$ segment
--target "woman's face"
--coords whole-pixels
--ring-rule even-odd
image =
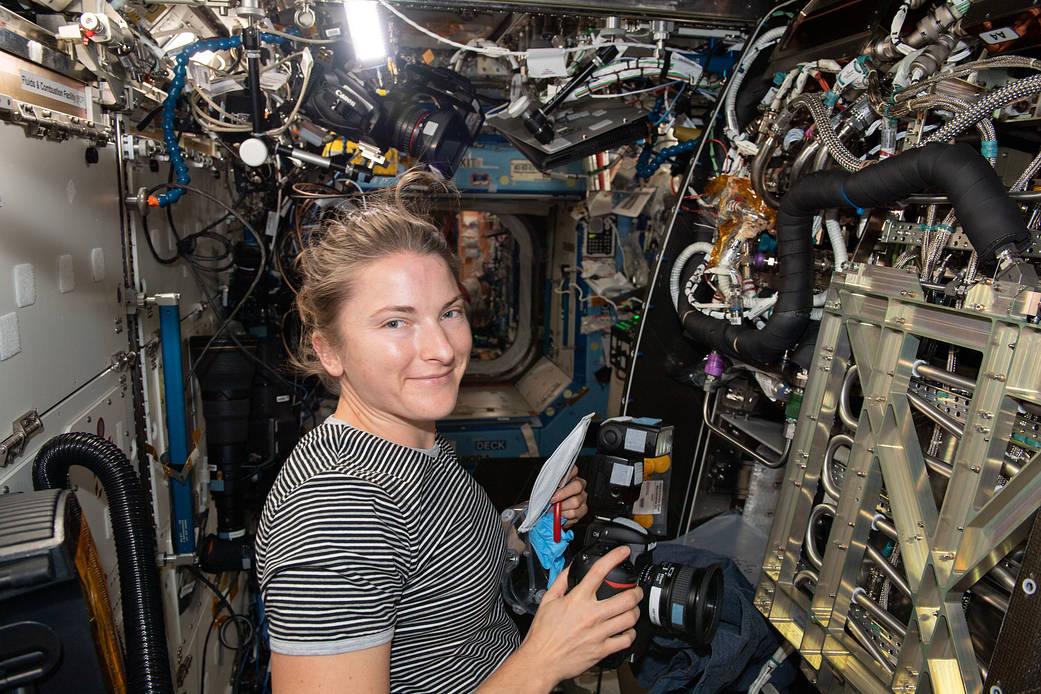
[[[334,327],[340,343],[335,346],[316,336],[314,345],[327,371],[341,382],[339,416],[347,416],[350,423],[395,440],[397,432],[418,428],[429,431],[433,422],[448,415],[455,406],[459,384],[468,363],[472,338],[457,282],[444,260],[438,256],[400,252],[368,264],[352,277],[350,295],[341,308]]]

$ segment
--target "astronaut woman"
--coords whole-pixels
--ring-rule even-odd
[[[436,226],[415,208],[407,189],[440,186],[430,175],[408,174],[396,189],[323,226],[298,259],[303,281],[296,300],[304,334],[296,362],[340,394],[334,415],[303,437],[280,473],[266,501],[257,538],[257,564],[272,652],[271,669],[274,692],[339,692],[350,694],[489,692],[546,694],[560,681],[583,672],[605,656],[631,645],[638,613],[639,587],[598,602],[594,592],[607,573],[628,555],[623,546],[602,557],[577,587],[566,594],[566,569],[548,590],[523,642],[498,595],[506,542],[505,530],[485,493],[459,466],[448,443],[436,435],[435,422],[452,412],[471,349],[471,334],[456,276],[457,259]],[[556,493],[571,524],[585,513],[584,483],[576,477]]]

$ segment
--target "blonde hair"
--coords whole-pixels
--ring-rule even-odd
[[[318,376],[330,391],[337,392],[340,385],[324,369],[312,345],[312,334],[316,333],[336,347],[340,338],[334,327],[339,311],[350,295],[354,277],[367,264],[397,253],[440,256],[455,276],[459,266],[458,257],[424,207],[424,197],[456,192],[450,183],[428,172],[414,170],[405,174],[395,187],[363,196],[356,207],[344,207],[322,223],[297,258],[296,265],[302,280],[296,298],[296,307],[301,323],[300,337],[296,353],[290,357],[293,366],[304,374]]]

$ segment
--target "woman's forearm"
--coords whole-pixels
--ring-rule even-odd
[[[557,683],[550,678],[545,667],[540,665],[523,645],[500,665],[498,669],[475,690],[474,694],[548,694]]]

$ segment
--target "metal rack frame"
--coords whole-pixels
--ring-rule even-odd
[[[1006,452],[1017,413],[1016,400],[1041,404],[1041,329],[1023,318],[1022,310],[1030,289],[998,281],[974,286],[960,309],[927,303],[917,273],[855,263],[833,277],[756,597],[756,606],[802,656],[804,673],[824,691],[981,692],[986,663],[978,663],[963,607],[964,592],[998,564],[1027,535],[1033,515],[1041,505],[1041,454],[1033,455],[1005,482],[1009,470]],[[946,493],[937,508],[929,475],[938,475],[937,462],[922,453],[912,416],[916,404],[908,396],[920,344],[926,338],[974,350],[983,356],[950,464]],[[880,615],[857,585],[864,561],[878,560],[868,538],[873,532],[894,531],[913,608],[909,624],[902,625],[889,613]],[[825,492],[822,482],[825,454],[834,433],[844,379],[852,361],[858,369],[864,395],[838,500]],[[803,553],[808,528],[818,515],[821,493],[835,510],[828,541],[820,547],[819,575]],[[876,512],[885,491],[893,521],[880,523]],[[882,640],[864,637],[865,618]]]

